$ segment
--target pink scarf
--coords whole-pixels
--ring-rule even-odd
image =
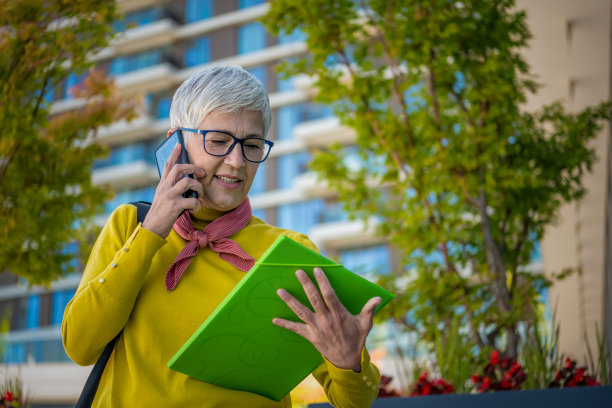
[[[176,258],[166,273],[166,286],[168,291],[173,290],[192,259],[200,248],[209,247],[223,259],[243,271],[247,272],[254,265],[255,259],[250,256],[234,241],[228,238],[246,226],[251,217],[250,201],[246,198],[238,207],[208,224],[203,231],[194,230],[189,212],[184,212],[177,220],[174,225],[174,229],[179,236],[189,241]]]

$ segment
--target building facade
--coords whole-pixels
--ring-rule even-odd
[[[122,92],[143,97],[143,107],[138,117],[129,123],[120,122],[101,130],[97,138],[111,150],[108,157],[95,163],[92,176],[95,183],[108,186],[116,193],[98,220],[102,224],[118,204],[141,200],[151,201],[158,181],[153,152],[170,127],[168,116],[172,95],[181,82],[206,67],[234,64],[241,65],[262,81],[271,96],[272,124],[268,137],[276,143],[269,158],[259,169],[251,190],[250,199],[254,214],[271,224],[305,233],[310,236],[322,252],[360,273],[387,273],[397,265],[397,259],[384,240],[359,222],[349,221],[332,193],[319,184],[307,168],[312,149],[337,141],[348,144],[354,140],[354,132],[341,126],[330,110],[311,102],[311,91],[300,79],[284,80],[278,77],[274,68],[280,61],[306,54],[307,48],[299,35],[273,37],[257,22],[269,9],[263,0],[120,0],[118,4],[126,18],[115,26],[121,34],[111,45],[93,57],[97,66],[112,75]],[[599,160],[593,172],[585,178],[590,192],[581,202],[564,207],[559,224],[549,229],[542,244],[542,262],[537,266],[552,274],[567,266],[581,267],[584,272],[555,285],[550,292],[551,303],[557,307],[557,318],[561,326],[561,349],[582,359],[585,345],[582,332],[591,330],[595,322],[612,337],[612,193],[610,131],[607,126],[595,141]],[[529,26],[535,36],[525,56],[545,87],[529,101],[529,109],[562,98],[570,109],[578,109],[610,98],[610,29],[612,2],[596,0],[577,2],[570,0],[520,0],[517,7],[527,9]],[[62,348],[60,326],[64,309],[79,283],[81,275],[68,276],[52,285],[51,290],[36,288],[29,290],[14,277],[4,274],[0,278],[0,310],[12,310],[4,362],[9,371],[20,369],[25,384],[32,389],[36,406],[70,406],[76,401],[90,368],[77,366],[68,359]],[[71,90],[82,78],[72,75],[52,91],[52,114],[78,108],[80,102],[71,97]]]
[[[560,352],[586,362],[588,338],[592,350],[596,350],[596,326],[601,334],[606,333],[608,347],[612,348],[612,166],[610,127],[607,123],[592,144],[598,157],[591,173],[586,173],[583,180],[588,192],[582,200],[562,207],[557,224],[548,228],[541,243],[543,269],[549,276],[569,267],[581,270],[562,281],[555,283],[549,292],[550,306],[556,314],[556,322],[560,328]],[[531,110],[548,103],[561,100],[571,113],[611,99],[612,52],[611,27],[612,2],[608,0],[585,0],[578,2],[570,0],[518,0],[517,6],[527,11],[528,22],[533,38],[524,54],[542,87],[536,95],[530,97],[527,109]]]

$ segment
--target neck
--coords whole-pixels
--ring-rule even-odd
[[[192,214],[192,219],[208,222],[212,221],[220,217],[229,211],[222,211],[203,207],[198,211]]]

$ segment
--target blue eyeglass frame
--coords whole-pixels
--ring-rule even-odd
[[[203,130],[187,128],[182,128],[181,126],[178,130],[191,132],[201,134],[203,137],[203,145],[204,151],[208,154],[212,156],[218,157],[222,157],[227,155],[231,153],[237,143],[239,143],[241,147],[241,151],[244,158],[246,160],[253,163],[260,163],[264,162],[267,158],[274,144],[272,141],[263,138],[253,137],[249,137],[242,139],[240,139],[228,132],[216,130]],[[233,143],[225,154],[220,155],[216,154],[212,154],[207,151],[205,147],[205,138],[207,133],[211,132],[222,133],[233,138],[234,142]],[[251,139],[256,139],[263,140],[264,143],[269,146],[269,148],[264,158],[260,161],[254,161],[247,158],[244,152],[244,141],[248,140]]]

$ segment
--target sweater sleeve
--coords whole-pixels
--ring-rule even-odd
[[[312,373],[315,378],[323,387],[326,395],[330,403],[337,408],[369,408],[378,394],[380,379],[380,375],[379,371],[375,365],[371,363],[369,354],[365,348],[362,351],[361,368],[359,373],[349,370],[338,368],[324,358],[324,362],[318,367]],[[299,242],[303,245],[319,252],[315,245],[307,236],[300,234]]]
[[[312,374],[323,387],[326,395],[330,403],[337,408],[363,408],[370,407],[377,395],[380,381],[380,375],[377,367],[370,362],[370,357],[365,347],[362,352],[361,368],[359,373],[352,370],[340,369],[325,359],[324,363],[314,370]]]
[[[150,267],[153,256],[165,244],[166,240],[143,228],[136,221],[136,207],[129,205],[122,205],[113,212],[96,241],[91,253],[75,295],[66,307],[62,323],[62,339],[67,354],[76,364],[89,365],[95,362],[108,342],[114,338],[124,327],[132,310],[139,291]]]

